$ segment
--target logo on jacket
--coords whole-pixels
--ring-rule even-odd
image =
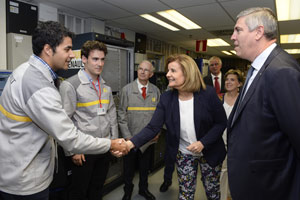
[[[104,87],[103,92],[107,92],[107,89],[105,88]]]
[[[154,96],[152,99],[152,102],[155,102],[156,100],[156,98]]]

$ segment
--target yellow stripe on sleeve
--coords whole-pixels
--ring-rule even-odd
[[[3,114],[5,116],[10,119],[21,122],[32,122],[32,121],[29,117],[23,116],[21,116],[15,115],[5,110],[1,104],[0,106],[0,110]]]

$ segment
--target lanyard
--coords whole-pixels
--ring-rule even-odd
[[[102,108],[101,97],[101,89],[99,79],[99,77],[97,78],[98,82],[99,90],[99,94],[98,96],[98,92],[95,86],[94,82],[92,82],[92,84],[96,92],[98,97],[99,97],[99,100],[100,108]]]

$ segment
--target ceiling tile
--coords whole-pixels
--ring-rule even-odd
[[[159,1],[163,2],[169,6],[175,9],[179,8],[183,8],[188,7],[202,5],[213,3],[217,2],[215,1],[217,0],[161,0]]]
[[[223,26],[234,26],[234,22],[233,19],[228,16],[228,15],[218,3],[212,3],[214,4],[210,4],[199,6],[195,6],[186,8],[178,9],[179,12],[197,24],[206,29],[210,27]]]
[[[115,6],[131,12],[139,15],[142,14],[154,12],[171,9],[170,7],[169,7],[157,0],[103,0],[106,2]]]
[[[279,24],[279,34],[299,34],[300,32],[300,20],[294,20],[290,21],[281,21],[277,24]]]
[[[221,4],[231,16],[235,21],[236,17],[241,11],[251,7],[268,7],[272,9],[275,13],[275,0],[234,0],[236,1],[221,2]]]

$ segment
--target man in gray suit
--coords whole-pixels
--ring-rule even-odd
[[[237,21],[231,38],[234,42],[236,52],[239,57],[249,60],[252,66],[248,73],[246,82],[243,90],[240,95],[228,121],[228,169],[230,190],[233,199],[243,200],[247,199],[266,200],[266,199],[279,200],[283,199],[288,200],[300,199],[300,133],[299,129],[300,109],[300,67],[296,60],[282,49],[276,44],[277,32],[277,23],[275,14],[268,8],[250,8],[240,13],[237,17]]]

